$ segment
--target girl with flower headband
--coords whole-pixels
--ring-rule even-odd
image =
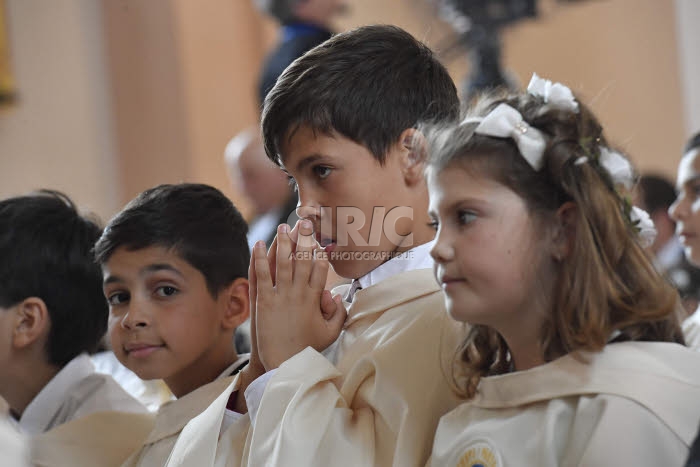
[[[467,466],[682,465],[700,419],[700,356],[685,347],[677,318],[678,300],[675,290],[656,271],[642,249],[653,229],[645,212],[631,206],[617,190],[633,181],[630,163],[610,147],[595,116],[564,86],[534,77],[526,94],[481,98],[461,125],[427,130],[431,157],[427,170],[431,215],[438,234],[431,252],[450,316],[473,325],[460,351],[461,384],[468,401],[441,419],[433,448],[432,465]]]

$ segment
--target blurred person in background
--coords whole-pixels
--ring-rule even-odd
[[[694,266],[700,266],[700,132],[690,138],[684,150],[679,166],[676,185],[679,191],[678,197],[669,210],[671,217],[677,222],[676,230],[684,247],[686,257]],[[691,347],[700,349],[700,312],[696,312],[684,321],[683,328],[686,344]]]
[[[268,248],[276,234],[277,225],[288,222],[295,223],[295,211],[297,203],[297,195],[290,185],[287,175],[270,161],[266,156],[258,129],[251,127],[241,132],[230,140],[225,149],[224,156],[226,165],[233,187],[244,196],[246,201],[252,208],[249,222],[248,243],[250,250],[257,240],[264,240]]]
[[[677,288],[682,299],[685,310],[690,314],[696,309],[700,298],[700,270],[692,265],[685,257],[683,253],[683,247],[676,233],[676,223],[669,214],[669,209],[676,199],[677,194],[673,183],[664,176],[656,174],[646,174],[641,176],[636,187],[635,198],[635,204],[648,212],[657,231],[657,235],[649,250],[653,256],[655,265],[660,272],[666,275]]]
[[[331,24],[332,20],[338,15],[347,10],[348,0],[254,0],[255,4],[260,11],[274,18],[281,26],[280,37],[279,41],[272,52],[267,56],[259,78],[259,102],[261,107],[267,94],[275,84],[279,76],[289,64],[312,48],[330,38],[333,34]]]

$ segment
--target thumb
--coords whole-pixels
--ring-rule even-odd
[[[347,317],[347,312],[342,302],[342,299],[340,295],[337,295],[332,298],[331,302],[334,308],[333,312],[326,318],[328,326],[336,332],[340,333]]]

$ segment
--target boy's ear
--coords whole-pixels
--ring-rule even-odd
[[[14,307],[15,317],[12,339],[13,346],[17,349],[23,349],[31,345],[43,336],[48,334],[50,326],[50,317],[47,306],[41,298],[35,297],[28,297]]]
[[[556,222],[552,238],[552,256],[556,261],[560,261],[568,257],[574,246],[576,226],[578,221],[578,209],[575,203],[571,202],[566,202],[560,206],[556,213]]]
[[[249,298],[249,281],[245,278],[238,278],[229,285],[224,291],[226,295],[226,307],[223,318],[222,325],[227,329],[235,329],[248,319],[250,313]]]
[[[423,181],[423,177],[424,165],[427,158],[427,143],[423,133],[414,128],[408,128],[402,132],[399,139],[401,159],[401,167],[407,184],[412,185]]]

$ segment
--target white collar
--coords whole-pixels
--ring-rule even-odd
[[[58,411],[73,387],[95,372],[95,368],[87,354],[83,353],[71,360],[46,384],[25,409],[18,422],[20,430],[28,435],[35,435],[43,433],[50,424],[52,419]]]
[[[361,288],[365,289],[390,277],[403,272],[420,269],[432,268],[434,263],[430,252],[436,240],[432,240],[429,242],[415,247],[402,253],[382,264],[358,279]]]

